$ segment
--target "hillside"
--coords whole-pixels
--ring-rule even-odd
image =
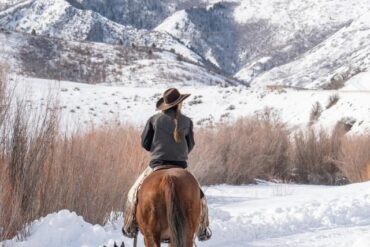
[[[326,40],[307,52],[300,56],[295,60],[279,67],[270,70],[254,80],[253,85],[265,85],[271,83],[293,86],[313,88],[330,87],[330,84],[337,84],[339,87],[355,75],[368,71],[370,67],[370,11],[363,13],[358,19],[353,21],[346,26],[342,28]],[[244,73],[249,70],[240,72],[238,77],[242,78]]]
[[[192,94],[189,99],[184,102],[184,113],[192,118],[196,127],[207,126],[225,122],[234,122],[238,117],[269,114],[287,124],[292,132],[299,129],[305,129],[310,120],[310,113],[313,106],[318,102],[322,108],[322,112],[314,126],[318,128],[331,129],[339,122],[350,123],[352,127],[349,133],[357,135],[370,132],[370,107],[368,101],[370,93],[370,86],[366,87],[362,85],[364,78],[354,77],[342,91],[330,90],[324,91],[284,89],[269,90],[261,89],[249,89],[242,85],[225,87],[217,84],[219,77],[214,77],[214,84],[208,85],[209,74],[205,74],[204,81],[199,77],[195,77],[189,81],[173,80],[172,84],[161,81],[163,76],[159,73],[144,73],[153,66],[139,68],[140,73],[149,75],[142,78],[138,76],[130,78],[118,84],[112,83],[107,84],[89,85],[82,83],[46,80],[34,78],[15,77],[12,82],[17,85],[20,94],[24,93],[26,87],[28,96],[37,106],[40,102],[45,103],[51,87],[58,96],[62,110],[62,117],[67,121],[65,126],[76,124],[88,124],[92,123],[102,125],[115,121],[122,123],[129,123],[139,126],[143,126],[148,118],[155,113],[155,103],[162,94],[164,90],[170,86],[176,86],[183,92]],[[181,78],[189,72],[182,70],[173,65],[169,65],[173,74],[167,73],[168,75],[177,76],[184,72]],[[329,100],[333,95],[338,95],[338,101],[332,106],[328,108]],[[199,76],[199,69],[190,76]]]
[[[212,71],[212,67],[194,62],[176,53],[158,48],[137,46],[133,47],[127,47],[120,45],[112,45],[100,43],[69,41],[43,36],[38,36],[6,31],[0,32],[0,60],[9,65],[12,73],[23,76],[59,80],[64,80],[94,84],[99,83],[112,83],[129,86],[139,85],[137,86],[169,85],[173,84],[180,85],[237,85],[241,83]]]
[[[329,83],[331,78],[337,74],[339,70],[345,70],[346,66],[353,70],[357,70],[361,60],[361,69],[367,69],[370,65],[362,59],[368,55],[366,16],[369,16],[370,3],[366,1],[357,1],[355,5],[349,0],[333,1],[303,1],[293,2],[285,0],[275,0],[273,1],[232,1],[220,2],[214,1],[208,7],[187,9],[175,13],[160,24],[155,30],[169,33],[181,40],[200,54],[216,64],[226,72],[254,85],[279,84],[313,88],[319,88]],[[289,76],[297,74],[299,70],[299,76]],[[355,56],[362,53],[362,57]],[[296,60],[302,61],[299,65]],[[317,54],[321,49],[321,54]]]
[[[93,11],[77,9],[65,0],[27,0],[14,4],[0,12],[0,26],[6,29],[20,32],[31,33],[43,36],[60,38],[64,40],[98,42],[125,46],[130,47],[133,43],[137,46],[150,46],[154,45],[159,48],[162,48],[168,51],[172,49],[195,62],[201,61],[203,59],[176,40],[168,34],[161,33],[145,30],[139,30],[131,26],[125,26],[110,20]]]
[[[0,26],[6,29],[75,41],[107,43],[121,45],[129,48],[132,44],[149,47],[153,46],[168,51],[172,50],[193,62],[206,65],[216,71],[235,77],[254,87],[277,84],[307,88],[332,88],[339,81],[339,87],[353,75],[369,70],[369,24],[370,2],[366,0],[353,1],[347,0],[332,1],[328,0],[313,1],[303,0],[293,2],[288,0],[252,1],[230,0],[226,1],[206,0],[167,0],[163,1],[111,0],[103,2],[96,0],[3,0],[0,9]]]

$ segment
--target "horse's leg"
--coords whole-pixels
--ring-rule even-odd
[[[198,226],[198,221],[197,217],[193,217],[195,216],[191,213],[193,212],[189,212],[188,217],[188,226],[186,240],[186,247],[192,247],[194,246],[195,234],[196,230]]]
[[[145,246],[148,247],[160,247],[160,237],[156,237],[152,234],[145,234],[144,238]]]
[[[194,232],[193,230],[191,235],[190,232],[188,235],[187,233],[186,240],[186,247],[193,247],[194,245]]]

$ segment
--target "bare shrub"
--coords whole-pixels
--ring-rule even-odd
[[[139,133],[135,128],[127,126],[118,127],[114,126],[98,129],[92,128],[87,134],[79,134],[75,133],[69,137],[55,136],[53,132],[49,132],[50,128],[43,128],[37,135],[28,133],[22,119],[14,126],[19,126],[13,141],[14,145],[6,171],[7,181],[2,184],[4,189],[1,194],[1,200],[4,206],[0,208],[0,225],[5,231],[1,233],[2,238],[8,238],[13,236],[23,228],[24,224],[52,212],[64,209],[69,209],[81,215],[89,222],[102,224],[106,222],[112,211],[122,211],[128,190],[140,173],[148,163],[148,156],[140,146]],[[43,126],[50,126],[52,121],[48,120]]]
[[[16,231],[21,229],[22,225],[30,220],[40,216],[40,210],[42,202],[40,195],[45,185],[40,177],[46,168],[50,153],[53,153],[54,144],[58,129],[58,115],[56,110],[49,104],[41,114],[34,114],[29,106],[23,101],[17,101],[14,107],[14,111],[6,117],[6,125],[13,127],[1,137],[3,138],[1,149],[4,155],[3,160],[3,168],[1,172],[3,176],[2,187],[4,190],[1,194],[0,217],[3,230],[0,234],[4,237],[9,237],[14,235]]]
[[[369,134],[364,136],[352,136],[346,137],[342,144],[341,153],[339,159],[338,165],[348,179],[352,182],[362,182],[370,179],[370,173],[369,175],[370,167],[370,138]]]
[[[334,94],[330,96],[328,100],[328,102],[326,108],[327,109],[331,108],[333,106],[338,102],[340,98],[338,94]]]
[[[79,214],[84,216],[89,222],[102,224],[106,221],[111,211],[121,211],[123,208],[126,194],[135,179],[148,163],[147,155],[140,146],[139,134],[135,128],[127,126],[120,127],[107,127],[98,130],[92,129],[89,133],[81,135],[76,134],[69,138],[64,139],[58,146],[58,150],[55,155],[56,158],[51,170],[52,184],[48,186],[48,190],[46,201],[55,201],[45,207],[46,213],[55,211],[62,208],[66,208],[75,211]]]
[[[314,124],[319,119],[321,115],[323,110],[321,104],[318,102],[314,103],[311,109],[309,120],[309,124],[310,126]]]
[[[221,183],[238,184],[254,182],[254,178],[269,179],[274,177],[281,178],[285,175],[288,158],[287,153],[289,143],[287,132],[282,124],[264,120],[257,118],[245,118],[239,120],[234,124],[224,125],[218,126],[214,129],[202,129],[198,131],[197,138],[197,145],[191,156],[190,162],[191,168],[203,184],[216,184]]]
[[[355,119],[351,117],[344,117],[342,118],[337,122],[336,127],[337,128],[339,127],[343,129],[347,132],[350,131],[356,122],[356,119]]]
[[[16,235],[24,236],[22,230],[26,224],[49,213],[64,209],[68,209],[76,212],[90,222],[103,224],[107,220],[112,211],[119,211],[123,209],[126,194],[134,180],[149,162],[147,153],[140,147],[140,137],[139,132],[135,127],[111,125],[107,127],[97,129],[93,126],[88,130],[81,132],[77,131],[67,136],[63,135],[59,132],[59,108],[56,102],[47,99],[48,105],[38,106],[24,99],[12,99],[10,94],[2,93],[0,99],[4,106],[13,105],[3,114],[5,108],[0,108],[0,115],[4,115],[4,121],[0,122],[1,131],[0,140],[0,239],[8,239]],[[0,89],[6,88],[6,84],[0,84]]]
[[[329,82],[323,86],[323,89],[328,90],[337,90],[344,87],[346,82],[353,77],[358,74],[367,70],[365,68],[357,67],[351,67],[353,66],[346,68],[346,70],[339,72],[332,76]]]
[[[336,75],[331,78],[329,83],[325,84],[323,87],[324,90],[337,90],[344,87],[346,80],[346,79],[341,76]]]
[[[323,131],[317,133],[313,130],[309,130],[304,132],[302,131],[295,134],[290,147],[291,171],[293,180],[300,183],[321,184],[337,184],[343,177],[339,169],[337,168],[335,160],[337,160],[340,152],[342,134],[339,130],[332,133],[331,135]]]

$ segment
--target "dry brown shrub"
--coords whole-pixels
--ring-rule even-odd
[[[351,182],[361,182],[365,181],[370,180],[370,173],[369,175],[370,167],[370,135],[364,135],[362,136],[350,136],[346,137],[342,144],[341,153],[338,164],[340,168]]]
[[[93,127],[71,133],[67,136],[60,133],[59,128],[59,108],[56,102],[50,100],[46,106],[36,106],[23,99],[12,100],[8,94],[4,93],[0,99],[5,105],[9,105],[13,102],[11,107],[3,113],[4,108],[0,108],[0,115],[4,115],[4,120],[1,124],[0,149],[0,239],[8,239],[18,234],[22,237],[25,224],[49,213],[64,209],[68,209],[76,212],[90,222],[102,224],[106,222],[111,212],[123,210],[126,194],[134,180],[148,163],[148,154],[141,148],[139,131],[135,128],[127,125],[118,126],[113,124],[107,127],[97,129]]]
[[[203,184],[216,184],[221,183],[238,184],[254,182],[255,178],[267,179],[278,178],[282,178],[286,173],[286,169],[288,162],[287,152],[289,143],[287,133],[283,125],[274,121],[255,117],[257,118],[247,118],[241,119],[233,124],[217,126],[215,129],[202,129],[197,131],[197,145],[190,158],[190,167]]]
[[[140,146],[139,134],[135,128],[127,126],[119,127],[106,127],[102,129],[91,129],[87,134],[74,134],[69,137],[63,137],[46,131],[38,132],[43,134],[36,136],[27,136],[26,131],[18,131],[16,150],[12,150],[12,157],[7,166],[6,173],[8,180],[3,185],[5,189],[1,197],[6,206],[0,208],[1,220],[0,224],[7,230],[2,233],[4,239],[14,236],[17,231],[21,230],[24,224],[49,213],[64,209],[69,209],[81,215],[89,222],[102,224],[107,221],[111,212],[123,210],[126,194],[135,179],[148,163],[148,156]],[[30,138],[36,142],[29,142]]]
[[[50,193],[46,193],[51,196],[50,200],[57,199],[55,200],[63,205],[54,204],[49,211],[54,211],[61,208],[67,208],[74,211],[83,216],[90,222],[97,223],[104,223],[109,215],[111,211],[122,211],[126,195],[128,190],[140,173],[148,164],[148,157],[146,152],[141,148],[138,131],[134,128],[129,126],[115,127],[112,126],[101,129],[93,129],[86,134],[78,135],[77,134],[65,139],[55,155],[56,157],[55,165],[51,175],[57,182],[54,181]],[[62,190],[58,187],[63,184]]]
[[[317,131],[310,129],[305,131],[301,131],[295,134],[290,147],[291,171],[296,182],[314,184],[339,184],[343,177],[335,162],[338,158],[340,152],[341,142],[343,132],[337,130],[330,134],[329,134],[324,131]]]

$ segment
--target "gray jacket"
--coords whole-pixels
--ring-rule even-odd
[[[181,134],[181,139],[180,143],[176,143],[173,137],[173,134],[175,127],[174,119],[175,115],[175,111],[171,109],[154,115],[148,120],[141,136],[141,144],[146,150],[151,152],[151,162],[150,166],[153,167],[167,162],[171,162],[176,165],[186,168],[186,162],[188,158],[188,155],[195,145],[193,131],[193,123],[190,118],[180,113],[179,122],[179,130]]]

